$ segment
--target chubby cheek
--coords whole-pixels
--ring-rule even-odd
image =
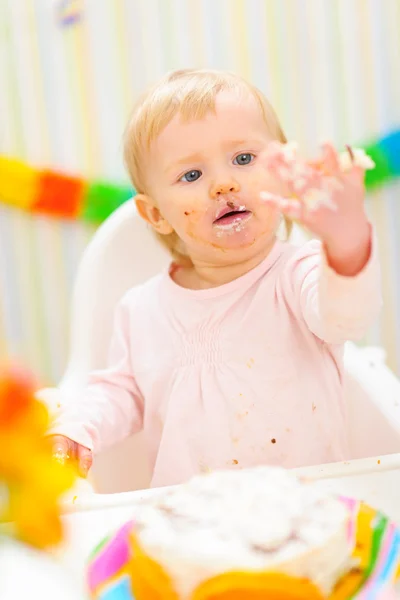
[[[181,224],[185,227],[198,224],[204,219],[208,209],[204,206],[204,202],[202,202],[201,198],[194,195],[190,199],[190,201],[182,202],[179,207],[179,219]]]
[[[189,238],[192,238],[196,231],[200,230],[205,219],[204,208],[202,211],[195,203],[188,205],[186,202],[185,205],[180,207],[175,210],[174,221],[172,224],[180,237],[185,241]]]
[[[290,192],[287,183],[279,179],[266,168],[261,167],[261,168],[251,174],[248,183],[251,195],[254,197],[259,198],[260,192],[264,191],[287,198]]]
[[[280,183],[277,179],[267,173],[265,173],[254,174],[250,183],[249,190],[251,197],[255,199],[257,203],[256,210],[257,221],[261,227],[262,233],[271,232],[276,230],[281,220],[281,214],[277,208],[270,204],[265,202],[260,198],[260,194],[263,190],[283,197],[287,197],[287,191],[285,186]]]
[[[210,243],[210,235],[212,238],[211,225],[215,215],[215,207],[211,206],[205,207],[204,203],[199,205],[193,205],[184,209],[183,212],[184,221],[182,225],[182,229],[178,233],[183,241],[189,244],[198,243],[202,244],[202,245]]]
[[[269,154],[269,150],[267,149],[259,155],[257,163],[256,177],[259,186],[261,186],[260,191],[267,191],[271,193],[285,197],[289,195],[290,192],[288,184],[280,178],[267,166],[270,161],[268,154]]]
[[[189,222],[196,218],[198,212],[194,203],[185,201],[180,201],[180,199],[175,196],[175,197],[164,199],[162,206],[159,206],[164,217],[178,234],[187,227],[188,222]]]
[[[271,231],[275,231],[278,227],[280,223],[281,219],[281,214],[277,208],[268,204],[264,204],[260,206],[258,213],[259,220],[262,222],[264,232]]]

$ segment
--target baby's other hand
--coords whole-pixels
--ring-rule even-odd
[[[289,197],[283,198],[268,192],[260,192],[262,200],[277,208],[286,216],[299,222],[323,242],[329,265],[338,273],[345,276],[356,276],[366,264],[370,256],[372,235],[364,204],[365,189],[364,184],[365,168],[372,168],[367,164],[358,164],[360,156],[350,148],[344,156],[339,155],[331,144],[324,144],[321,160],[307,163],[297,157],[296,145],[272,145],[268,167],[279,179],[285,181],[289,187]]]
[[[81,445],[65,436],[61,435],[53,435],[51,438],[53,458],[63,465],[68,461],[71,461],[77,465],[79,476],[86,477],[93,462],[92,451],[86,447]]]

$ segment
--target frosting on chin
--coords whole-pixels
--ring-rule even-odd
[[[245,571],[250,572],[271,571],[309,579],[317,585],[324,594],[329,594],[338,579],[351,566],[352,543],[348,537],[348,512],[344,504],[322,491],[318,484],[301,482],[291,473],[279,468],[263,467],[245,471],[223,471],[197,477],[184,485],[162,491],[154,498],[142,501],[136,515],[135,534],[144,552],[159,563],[170,577],[180,598],[188,598],[200,583],[216,575],[231,571]]]

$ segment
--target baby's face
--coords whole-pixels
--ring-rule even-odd
[[[202,119],[184,123],[178,113],[151,146],[146,167],[146,174],[150,195],[164,217],[185,243],[190,256],[194,258],[205,258],[218,251],[226,256],[237,250],[253,247],[258,251],[261,245],[271,243],[271,239],[275,234],[280,218],[276,210],[264,204],[260,198],[260,192],[264,190],[279,194],[283,192],[281,185],[266,169],[263,157],[272,138],[257,101],[251,94],[242,95],[232,92],[221,92],[217,97],[215,111],[209,113]]]

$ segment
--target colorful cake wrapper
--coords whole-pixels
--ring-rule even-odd
[[[383,600],[394,584],[400,577],[400,531],[397,526],[381,513],[354,499],[340,498],[349,510],[348,535],[354,547],[354,567],[338,583],[328,600]],[[104,539],[92,552],[87,571],[87,580],[90,596],[95,600],[179,600],[169,577],[160,565],[146,554],[140,546],[135,535],[134,521],[129,521],[114,534]],[[192,600],[237,600],[241,598],[256,600],[322,600],[323,596],[311,582],[276,573],[262,573],[235,572],[221,574],[202,583],[193,593]]]

